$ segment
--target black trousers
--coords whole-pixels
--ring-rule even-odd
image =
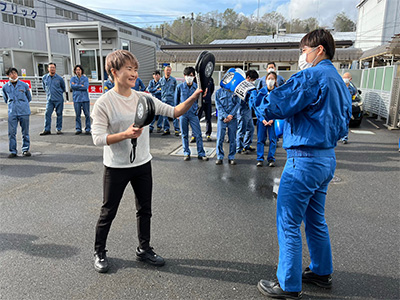
[[[152,214],[151,204],[152,198],[152,176],[151,161],[141,166],[130,168],[113,168],[105,167],[103,181],[103,202],[99,219],[96,226],[95,247],[95,252],[100,252],[105,250],[107,237],[111,227],[112,222],[117,214],[118,208],[125,189],[129,181],[135,193],[136,211],[137,227],[139,247],[146,250],[150,247],[150,222]]]
[[[212,131],[211,117],[212,109],[212,105],[210,100],[210,103],[208,103],[204,102],[201,108],[199,109],[198,113],[199,121],[201,118],[204,110],[206,122],[206,136],[210,136]]]

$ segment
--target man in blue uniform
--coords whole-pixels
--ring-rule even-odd
[[[198,158],[204,161],[208,161],[203,147],[203,143],[201,135],[201,131],[200,122],[197,115],[198,104],[199,103],[195,102],[188,111],[180,117],[180,126],[182,138],[182,142],[184,155],[184,160],[186,161],[190,160],[189,135],[189,123],[192,128],[193,133],[192,133],[196,140],[197,146]],[[178,85],[175,94],[175,106],[176,106],[185,101],[195,92],[197,88],[197,84],[193,82],[195,77],[195,69],[192,67],[185,67],[183,74],[184,74],[185,82]]]
[[[31,95],[28,84],[23,82],[18,79],[18,70],[15,68],[10,68],[6,71],[6,75],[9,77],[9,81],[3,86],[2,91],[4,100],[8,105],[8,126],[9,148],[10,153],[8,157],[13,158],[17,156],[17,147],[16,136],[18,123],[20,124],[21,128],[23,144],[22,145],[22,154],[27,157],[31,156],[30,150],[29,123],[29,119],[31,112],[29,103],[31,100]]]
[[[57,115],[57,119],[56,126],[57,134],[62,134],[62,115],[64,103],[63,93],[65,92],[65,84],[63,78],[56,73],[56,63],[49,62],[48,69],[49,73],[43,76],[42,83],[44,91],[45,90],[47,99],[45,116],[44,131],[39,134],[42,135],[46,135],[51,134],[51,115],[55,109]]]
[[[161,77],[160,71],[156,70],[153,73],[153,79],[150,81],[148,86],[146,90],[159,100],[161,100],[161,87],[159,82]],[[158,133],[162,131],[162,124],[163,118],[158,115],[156,115],[150,125],[149,124],[150,133],[152,133],[154,129],[154,124],[156,120],[157,122],[157,133]]]
[[[252,111],[247,102],[241,100],[239,109],[237,114],[238,122],[237,136],[236,139],[237,144],[236,149],[237,153],[247,154],[251,152],[256,150],[251,146],[254,132],[254,125],[252,115]],[[248,70],[246,73],[246,80],[251,83],[253,83],[257,80],[259,76],[256,70]]]
[[[223,146],[224,138],[226,133],[226,129],[228,129],[229,145],[228,163],[232,165],[236,164],[235,160],[236,146],[237,118],[237,112],[239,108],[240,103],[240,99],[232,92],[228,90],[221,88],[216,91],[215,101],[218,112],[217,129],[217,150],[216,148],[217,158],[216,165],[220,165],[223,163],[224,153]]]
[[[161,93],[161,99],[163,102],[173,106],[174,104],[174,99],[175,91],[177,84],[176,79],[173,77],[171,75],[172,70],[170,66],[166,66],[164,70],[164,76],[160,79]],[[163,135],[169,135],[170,133],[170,126],[169,122],[168,117],[164,116],[163,119],[164,130]],[[179,125],[179,120],[174,118],[173,123],[176,137],[177,135],[178,137],[180,132]]]
[[[356,97],[357,93],[357,89],[351,84],[352,78],[351,74],[349,72],[345,72],[342,77],[348,89],[353,101]],[[348,132],[345,136],[341,139],[343,144],[347,144],[348,142]]]
[[[287,161],[281,177],[277,202],[277,228],[279,247],[279,260],[277,272],[277,281],[260,280],[257,287],[262,294],[275,298],[301,299],[302,295],[302,281],[327,288],[332,286],[332,275],[333,270],[331,246],[328,229],[325,218],[325,202],[328,185],[333,177],[336,165],[335,148],[338,140],[347,133],[351,112],[351,98],[346,86],[331,61],[335,51],[335,43],[331,34],[326,29],[317,29],[304,36],[300,43],[301,55],[299,59],[299,66],[302,71],[295,74],[282,86],[271,91],[267,97],[253,90],[248,93],[250,105],[261,102],[259,98],[263,100],[262,110],[269,119],[285,119],[283,145],[287,152]],[[302,274],[302,241],[300,227],[303,220],[305,224],[305,230],[311,262]],[[223,86],[235,91],[236,85],[229,86],[229,80],[225,80]],[[250,86],[244,90],[251,90]]]
[[[111,77],[109,77],[104,83],[104,88],[103,86],[104,93],[108,92],[110,90],[114,87],[114,82],[113,82]]]
[[[80,65],[76,65],[74,69],[75,76],[72,77],[70,81],[70,85],[73,92],[73,98],[74,108],[76,116],[76,130],[75,134],[77,135],[82,133],[81,118],[81,111],[83,110],[85,117],[85,134],[90,135],[91,130],[90,115],[90,101],[88,91],[89,86],[89,82],[88,78],[84,74],[84,68]]]
[[[135,85],[132,89],[136,90],[137,91],[145,91],[146,89],[146,87],[141,79],[138,77],[136,80]]]
[[[259,90],[264,87],[266,86],[266,76],[262,76],[256,85],[257,86],[257,90]],[[267,66],[267,71],[268,73],[273,72],[277,73],[276,66],[275,62],[269,62]],[[278,75],[277,76],[277,85],[278,87],[284,84],[285,83],[285,79],[282,76]]]

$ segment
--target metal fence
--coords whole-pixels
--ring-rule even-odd
[[[25,80],[29,80],[31,84],[32,103],[46,103],[46,95],[44,90],[42,86],[42,77],[34,76],[27,76],[25,77],[20,77],[20,79]],[[0,80],[8,80],[8,77],[1,77],[0,75]],[[0,97],[2,98],[2,93],[0,93]]]

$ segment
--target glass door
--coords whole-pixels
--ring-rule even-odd
[[[93,80],[95,81],[99,80],[97,64],[97,54],[95,49],[91,50],[85,49],[86,50],[81,49],[80,51],[79,49],[79,60],[85,72],[85,74],[88,78]]]

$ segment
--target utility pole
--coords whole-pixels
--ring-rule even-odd
[[[194,17],[194,13],[192,11],[191,16],[191,45],[195,44],[194,43],[193,30]]]

